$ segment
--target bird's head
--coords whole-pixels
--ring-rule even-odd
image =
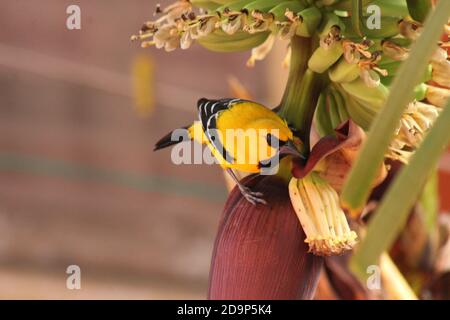
[[[294,140],[294,136],[293,131],[289,127],[286,122],[279,119],[274,120],[267,120],[259,121],[253,123],[254,127],[259,130],[259,138],[267,143],[267,148],[273,152],[278,152],[282,155],[293,155],[298,157],[302,157],[302,156],[295,145]]]

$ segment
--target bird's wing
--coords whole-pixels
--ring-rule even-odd
[[[235,161],[234,157],[230,155],[220,140],[217,135],[218,130],[217,125],[217,121],[218,117],[222,112],[228,110],[235,103],[241,101],[240,99],[226,99],[216,100],[200,99],[198,102],[198,114],[205,134],[210,142],[214,147],[222,156],[227,162],[232,163]]]

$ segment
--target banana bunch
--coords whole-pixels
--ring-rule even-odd
[[[233,52],[246,51],[251,49],[260,45],[268,38],[270,32],[263,32],[255,34],[249,34],[245,32],[241,31],[237,32],[232,35],[228,35],[222,30],[219,29],[205,37],[199,38],[197,41],[198,43],[207,49],[216,52]]]
[[[314,117],[314,124],[316,129],[321,136],[325,136],[334,135],[334,129],[338,127],[342,123],[348,120],[350,117],[346,107],[344,98],[338,90],[331,86],[329,86],[320,96],[317,105]]]
[[[331,135],[339,124],[350,118],[363,129],[368,130],[372,122],[385,103],[392,83],[403,61],[408,58],[411,46],[421,33],[423,18],[431,6],[431,0],[362,0],[358,2],[351,0],[180,0],[164,9],[156,8],[160,18],[145,23],[139,34],[132,38],[142,40],[142,46],[146,47],[151,45],[171,51],[179,47],[186,50],[194,41],[209,50],[219,52],[234,52],[251,50],[251,56],[246,66],[253,66],[255,61],[262,60],[270,51],[277,37],[288,40],[294,37],[311,37],[314,48],[307,61],[308,72],[321,74],[327,84],[318,101],[314,119],[315,125],[321,135]],[[442,108],[450,95],[450,63],[446,50],[438,49],[410,102],[419,102],[437,108]],[[418,111],[413,117],[404,116],[419,122],[423,114]],[[411,120],[401,122],[400,127],[412,127]],[[417,146],[403,143],[398,145],[410,150]],[[379,21],[373,18],[380,13]],[[443,43],[441,48],[447,48],[448,44]],[[425,126],[413,124],[420,129]]]
[[[327,20],[327,15],[335,15],[331,12],[327,12],[336,1],[289,0],[238,0],[234,1],[224,0],[179,0],[173,4],[163,9],[158,6],[155,13],[161,17],[153,21],[146,22],[140,31],[138,35],[131,36],[133,40],[141,40],[144,48],[152,45],[171,51],[178,47],[186,50],[196,40],[203,46],[218,51],[240,51],[247,50],[253,43],[256,47],[264,36],[256,37],[252,34],[270,32],[285,39],[289,39],[295,35],[305,37],[311,37],[317,34],[317,30],[324,20]],[[238,36],[227,39],[228,35],[232,36],[239,32]],[[220,42],[223,42],[223,48],[220,48]],[[343,27],[344,23],[338,23]]]
[[[345,28],[340,18],[335,13],[327,13],[323,18],[319,31],[320,44],[316,50],[313,53],[308,62],[308,68],[317,73],[323,73],[331,67],[340,59],[344,52],[341,33]]]
[[[338,255],[352,249],[357,241],[357,234],[353,231],[350,228],[345,215],[339,204],[338,194],[332,187],[315,172],[313,172],[301,179],[291,178],[289,185],[289,192],[292,205],[298,217],[306,235],[305,241],[309,246],[309,251],[317,255],[323,256]]]

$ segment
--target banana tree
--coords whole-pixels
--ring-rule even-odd
[[[268,205],[253,206],[245,201],[236,189],[231,192],[222,215],[211,263],[209,299],[312,299],[322,270],[336,271],[333,255],[345,255],[348,259],[341,263],[345,271],[368,293],[365,284],[370,266],[380,266],[383,278],[392,287],[382,297],[413,298],[420,294],[425,284],[411,289],[387,253],[400,233],[406,229],[408,214],[423,194],[423,188],[432,174],[440,155],[450,139],[448,124],[450,120],[450,63],[448,55],[450,1],[411,0],[179,0],[166,8],[156,7],[157,20],[146,21],[133,40],[139,40],[144,48],[152,46],[166,50],[187,49],[195,43],[215,52],[251,51],[246,65],[252,66],[267,55],[280,38],[290,41],[287,57],[290,71],[283,98],[276,110],[296,131],[304,157],[287,157],[282,160],[277,175],[269,177],[249,177],[243,180],[245,184],[268,195]],[[312,127],[320,134],[320,140],[313,145],[310,140]],[[428,192],[428,197],[436,198],[436,192]]]

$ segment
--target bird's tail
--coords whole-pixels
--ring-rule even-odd
[[[192,125],[181,128],[177,129],[176,129],[170,132],[164,136],[155,144],[154,151],[162,149],[179,143],[183,141],[191,140],[190,132],[189,132]]]

